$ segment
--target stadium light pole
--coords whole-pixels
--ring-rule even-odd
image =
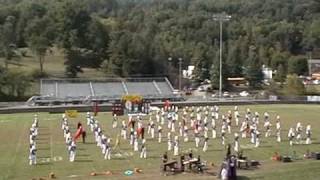
[[[182,70],[182,58],[177,59],[179,60],[179,92],[181,92],[181,80],[182,76],[181,78],[182,74],[181,76]]]
[[[220,14],[214,14],[212,17],[214,21],[219,21],[220,27],[220,47],[219,52],[220,50],[219,61],[219,99],[221,99],[222,95],[222,28],[223,22],[228,21],[231,19],[231,16],[226,14],[227,13],[224,13]]]
[[[171,67],[172,57],[168,57],[168,64],[167,73],[168,71],[167,75],[169,80],[170,80],[170,74],[171,72],[170,71]]]

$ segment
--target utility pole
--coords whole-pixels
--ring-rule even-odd
[[[179,58],[179,92],[181,92],[181,79],[182,77],[181,78],[182,74],[181,76],[182,72],[182,58]]]
[[[213,20],[215,21],[219,21],[220,27],[220,47],[219,52],[220,50],[219,63],[219,72],[220,70],[219,75],[219,99],[221,99],[222,95],[222,43],[223,39],[222,38],[223,22],[228,21],[231,19],[231,16],[224,13],[220,14],[217,14],[213,15]]]

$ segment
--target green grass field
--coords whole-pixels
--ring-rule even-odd
[[[160,157],[167,148],[166,138],[162,144],[158,144],[155,140],[151,140],[147,134],[148,159],[140,159],[138,153],[134,153],[128,143],[122,140],[120,145],[122,157],[115,157],[114,154],[119,152],[119,150],[113,150],[112,161],[104,160],[100,149],[96,145],[92,134],[85,124],[85,114],[80,114],[78,118],[68,120],[72,125],[72,132],[75,131],[76,122],[81,121],[87,131],[87,144],[77,143],[77,152],[76,161],[72,163],[68,161],[67,150],[65,145],[62,131],[60,125],[61,114],[57,114],[39,113],[39,134],[37,138],[37,158],[38,164],[35,166],[28,166],[28,132],[33,120],[33,114],[29,113],[23,114],[12,114],[0,115],[0,179],[29,179],[43,177],[47,177],[50,172],[54,173],[58,179],[160,179],[216,179],[218,177],[211,175],[217,172],[219,166],[226,152],[224,148],[220,145],[220,139],[210,139],[209,144],[209,149],[206,153],[202,152],[202,148],[194,149],[194,155],[200,154],[203,160],[214,163],[216,167],[210,167],[209,172],[202,175],[190,173],[180,174],[164,177],[160,175]],[[255,105],[253,106],[240,106],[240,113],[243,113],[246,107],[250,107],[253,112],[257,111],[262,115],[264,111],[268,111],[271,116],[274,125],[275,115],[280,114],[282,121],[282,136],[283,142],[279,144],[275,142],[275,137],[265,138],[261,138],[261,147],[255,149],[249,144],[248,139],[241,139],[240,143],[245,155],[252,159],[261,161],[262,165],[260,168],[253,170],[242,170],[238,171],[238,175],[243,179],[298,179],[319,179],[320,171],[320,161],[312,160],[300,160],[290,163],[273,162],[269,159],[275,151],[279,152],[283,155],[292,155],[294,150],[301,159],[308,148],[311,151],[320,151],[320,142],[319,105]],[[288,128],[296,124],[299,120],[304,127],[310,123],[312,127],[312,145],[295,145],[290,148],[287,138]],[[111,128],[111,118],[110,113],[101,112],[97,118],[101,124],[105,133],[111,135],[115,138],[119,131]],[[143,169],[143,173],[127,177],[123,175],[124,170],[136,168],[135,167]],[[182,151],[186,151],[190,148],[194,148],[194,141],[185,144],[181,143]],[[114,174],[110,175],[89,176],[91,172],[103,172],[110,171]],[[220,111],[225,112],[233,107],[223,106]],[[219,136],[221,127],[219,122],[218,129]],[[233,142],[233,138],[230,134],[230,142]],[[239,129],[234,127],[233,132]],[[169,158],[173,157],[170,151]],[[276,129],[273,125],[272,130]],[[126,117],[120,117],[126,120]]]
[[[54,77],[61,78],[65,77],[65,63],[64,65],[65,60],[64,55],[62,51],[56,48],[53,48],[53,53],[51,54],[47,54],[45,58],[44,66],[44,70],[50,77]],[[39,64],[38,57],[33,54],[30,50],[25,49],[27,53],[27,56],[20,59],[18,65],[14,65],[10,64],[9,67],[12,70],[18,71],[22,71],[27,73],[31,73],[36,70],[40,69]],[[104,76],[103,72],[96,69],[88,68],[83,68],[83,73],[78,73],[78,77],[81,78],[91,78],[102,77]],[[4,59],[0,57],[0,64],[4,66]]]

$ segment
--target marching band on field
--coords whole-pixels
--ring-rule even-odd
[[[243,115],[239,111],[239,107],[235,106],[233,110],[228,110],[226,114],[221,113],[219,106],[186,107],[182,108],[180,115],[178,106],[169,106],[150,113],[149,120],[145,123],[141,115],[133,116],[129,114],[127,122],[122,120],[118,128],[119,118],[114,114],[111,127],[114,129],[119,129],[120,138],[129,143],[132,147],[133,151],[140,152],[140,158],[147,158],[147,144],[145,136],[145,124],[147,128],[148,139],[157,139],[157,143],[163,143],[163,135],[167,135],[167,147],[168,151],[172,151],[175,156],[179,156],[181,149],[181,143],[188,142],[193,139],[195,143],[195,148],[201,147],[205,153],[210,147],[209,139],[215,139],[220,138],[222,147],[226,145],[226,140],[228,136],[233,140],[233,150],[237,153],[241,150],[240,140],[248,138],[253,147],[260,147],[261,135],[264,131],[264,137],[269,138],[275,136],[275,141],[279,143],[282,141],[281,132],[281,120],[280,115],[276,115],[273,121],[268,112],[263,112],[263,122],[261,122],[259,112],[252,112],[248,107]],[[97,147],[100,147],[104,159],[111,160],[112,147],[110,135],[105,135],[98,121],[88,112],[86,118],[86,124],[93,134]],[[307,125],[304,133],[302,123],[298,122],[295,127],[290,127],[288,134],[289,144],[290,146],[303,143],[303,133],[305,136],[305,144],[311,144],[311,125]],[[61,127],[69,155],[69,161],[74,162],[77,148],[75,139],[72,137],[67,117],[63,113],[62,118]],[[30,141],[29,158],[29,164],[32,165],[36,164],[36,138],[38,134],[38,118],[36,114],[31,128],[29,137]],[[275,128],[272,132],[272,123],[275,123]],[[116,141],[119,142],[118,138]]]

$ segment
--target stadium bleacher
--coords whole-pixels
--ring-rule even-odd
[[[133,94],[136,95],[141,95],[144,99],[157,100],[169,99],[176,98],[176,96],[173,92],[173,88],[171,84],[167,78],[129,78],[125,79],[115,79],[93,80],[82,80],[54,79],[42,79],[40,86],[40,97],[36,98],[42,100],[42,99],[58,102],[62,102],[67,99],[73,101],[78,101],[77,104],[80,104],[84,101],[92,100],[99,101],[104,101],[106,102],[114,100],[120,100],[123,95]]]

